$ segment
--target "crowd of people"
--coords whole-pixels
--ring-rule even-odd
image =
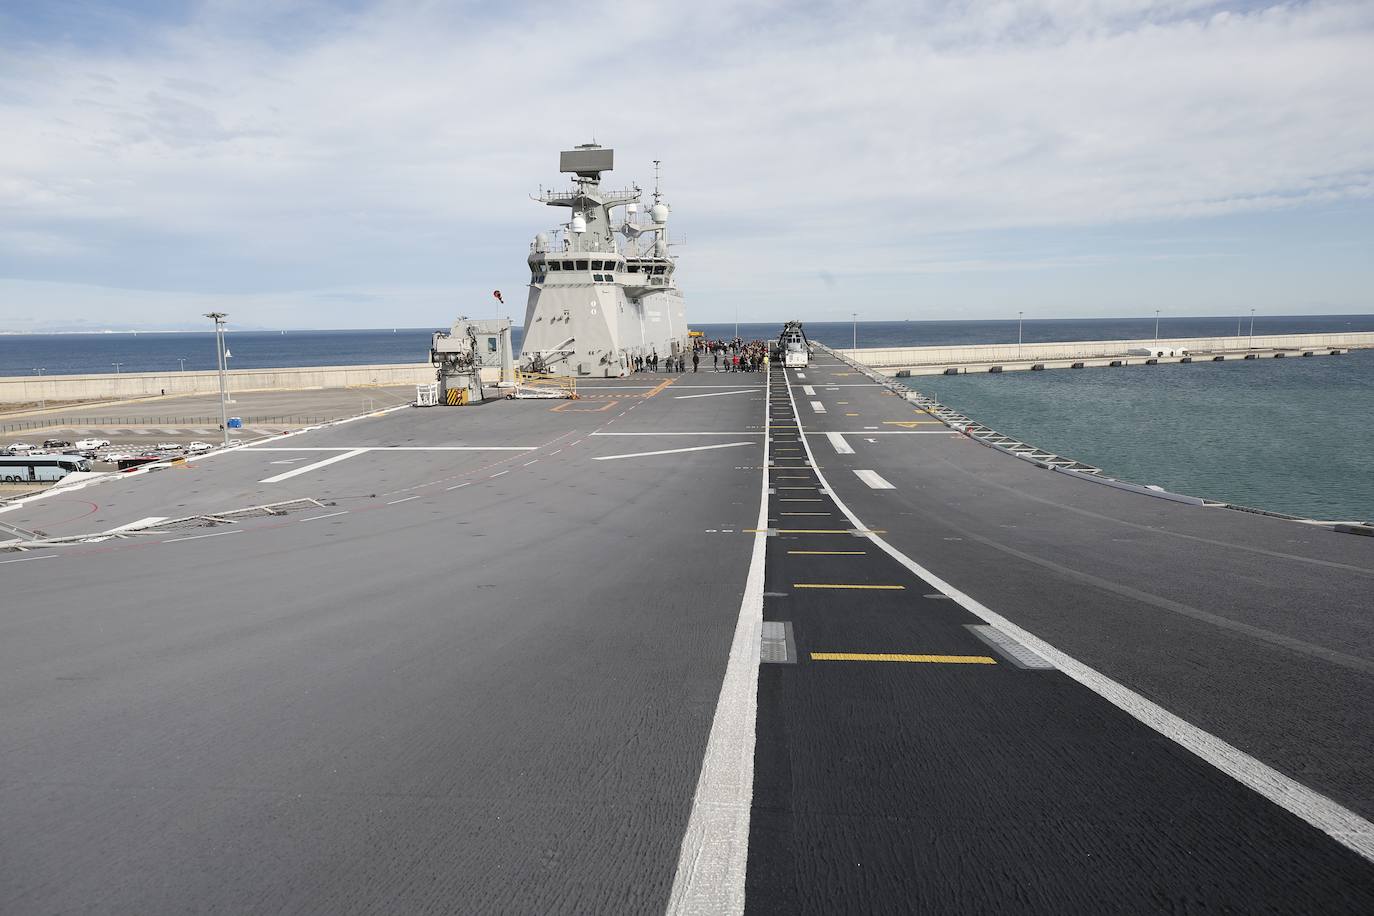
[[[689,354],[661,356],[654,350],[649,355],[632,356],[631,367],[632,371],[683,373],[688,371],[688,364],[692,372],[703,371],[709,359],[710,371],[723,372],[738,372],[761,371],[768,363],[770,351],[768,342],[760,340],[747,341],[737,338],[729,341],[694,338]]]

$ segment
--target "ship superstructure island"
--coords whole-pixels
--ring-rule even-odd
[[[573,175],[571,191],[543,191],[534,199],[570,211],[569,219],[552,232],[540,232],[533,241],[528,259],[531,277],[521,361],[527,368],[582,376],[619,377],[630,373],[635,357],[672,356],[686,350],[688,337],[684,300],[675,280],[675,261],[670,251],[667,226],[670,212],[656,181],[646,223],[640,211],[642,191],[636,184],[622,191],[602,188],[601,175],[613,168],[614,150],[591,143],[560,153],[560,172]]]

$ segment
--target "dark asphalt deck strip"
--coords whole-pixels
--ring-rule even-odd
[[[1355,911],[1374,906],[1371,863],[1194,755],[1203,751],[1176,743],[1067,677],[1008,665],[906,665],[811,663],[809,653],[984,655],[986,647],[966,626],[982,622],[958,603],[904,592],[811,590],[765,599],[765,619],[791,621],[801,661],[795,666],[768,666],[761,671],[753,819],[751,823],[748,909],[763,912],[1132,912],[1205,909],[1252,912]],[[845,583],[885,583],[912,575],[885,552],[840,560],[793,554],[818,536],[778,532],[768,543],[768,587],[776,592],[841,564]]]
[[[1374,620],[1364,609],[1374,604],[1374,554],[1367,544],[1351,545],[1325,529],[1259,516],[1178,505],[1067,479],[953,435],[865,447],[860,454],[902,488],[893,497],[842,487],[846,499],[864,519],[891,528],[886,540],[988,606],[1007,609],[1018,623],[1113,679],[1370,820],[1374,813],[1374,686],[1371,676],[1239,632],[1167,612],[1115,592],[1084,586],[1083,582],[968,539],[950,526],[973,531],[1050,562],[1368,661],[1374,642]]]

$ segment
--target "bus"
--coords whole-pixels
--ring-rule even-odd
[[[74,472],[85,472],[90,470],[90,462],[81,456],[73,455],[33,455],[29,456],[0,456],[0,483],[54,482]]]

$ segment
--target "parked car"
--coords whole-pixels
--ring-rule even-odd
[[[71,448],[73,444],[69,440],[55,439],[46,439],[43,444],[43,448],[56,449],[60,449]]]
[[[179,443],[167,442],[162,443],[158,443],[156,447],[157,451],[172,451],[179,450],[183,447]]]
[[[22,442],[15,442],[8,447],[7,452],[12,455],[17,455],[26,454],[34,448],[33,444]]]
[[[193,441],[188,445],[187,450],[190,452],[202,452],[210,450],[214,447],[208,443],[200,441]]]
[[[75,441],[75,447],[79,449],[84,449],[91,450],[111,446],[110,440],[95,438],[88,438]]]

